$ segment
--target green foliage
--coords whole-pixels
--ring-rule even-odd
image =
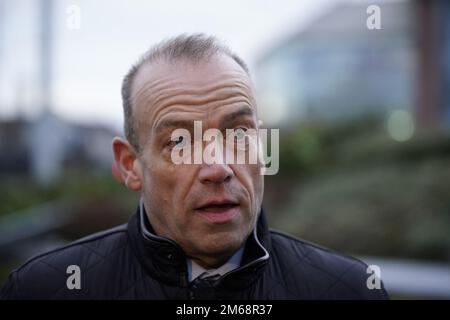
[[[0,179],[0,215],[10,213],[46,202],[54,200],[59,200],[64,199],[69,201],[73,201],[79,204],[86,203],[99,198],[112,197],[120,199],[130,197],[130,192],[114,179],[109,171],[102,171],[93,174],[80,171],[66,171],[62,176],[53,183],[48,185],[43,185],[26,176],[5,176]]]
[[[314,124],[303,125],[282,135],[280,143],[280,175],[266,178],[266,194],[271,201],[266,202],[272,226],[335,249],[354,254],[391,256],[443,260],[450,261],[450,137],[438,131],[420,131],[409,141],[400,143],[392,140],[385,132],[382,122],[366,120],[347,124],[342,123],[338,125]],[[290,186],[288,192],[283,188],[283,194],[276,193],[283,184]]]

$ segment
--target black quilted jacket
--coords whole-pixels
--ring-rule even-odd
[[[257,227],[247,240],[240,268],[234,270],[213,281],[198,278],[189,284],[187,277],[186,259],[180,247],[172,241],[155,236],[142,209],[138,209],[127,224],[89,236],[63,247],[33,258],[17,269],[13,271],[0,293],[1,299],[384,299],[388,298],[384,288],[370,290],[367,286],[367,280],[370,275],[366,273],[367,266],[359,260],[341,255],[302,240],[274,231],[268,230],[264,212],[260,214]],[[73,264],[79,267],[80,288],[67,287],[68,279],[73,273],[67,268]]]

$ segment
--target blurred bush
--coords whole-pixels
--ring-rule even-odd
[[[114,179],[109,171],[100,171],[95,172],[77,169],[66,170],[59,179],[48,185],[39,184],[27,176],[3,176],[0,180],[0,211],[1,228],[4,232],[0,238],[0,285],[6,278],[11,270],[33,256],[89,234],[118,225],[127,221],[137,208],[139,195],[128,190]]]
[[[293,129],[280,131],[280,175],[266,177],[265,206],[268,210],[271,226],[325,246],[352,254],[389,256],[450,261],[450,139],[447,133],[436,130],[419,130],[408,142],[396,142],[389,137],[381,120],[372,118],[338,124],[316,123],[302,123]]]
[[[11,213],[46,202],[50,201],[63,199],[80,203],[87,202],[103,197],[124,198],[128,200],[130,196],[129,192],[119,183],[112,177],[110,171],[100,171],[96,173],[87,173],[80,170],[68,170],[57,180],[53,184],[43,185],[38,183],[28,176],[22,175],[5,175],[0,178],[0,215]]]

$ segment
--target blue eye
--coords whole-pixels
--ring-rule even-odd
[[[241,127],[239,128],[237,128],[234,132],[234,136],[236,141],[243,141],[247,135],[247,128]]]
[[[180,135],[181,136],[177,136],[170,140],[168,144],[171,147],[183,147],[186,143],[186,139],[185,137]]]
[[[184,141],[184,137],[183,136],[179,136],[177,140],[176,140],[173,142],[177,145],[183,142]]]

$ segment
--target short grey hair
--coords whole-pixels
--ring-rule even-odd
[[[153,46],[143,54],[139,60],[133,65],[125,76],[122,83],[122,99],[124,115],[124,128],[125,136],[132,146],[139,152],[139,146],[135,123],[133,117],[131,95],[131,90],[134,78],[142,65],[160,59],[164,59],[169,62],[185,59],[193,63],[198,63],[218,54],[224,54],[230,57],[249,75],[249,69],[244,61],[228,47],[213,36],[201,34],[190,34],[192,35],[183,34],[163,41]]]

